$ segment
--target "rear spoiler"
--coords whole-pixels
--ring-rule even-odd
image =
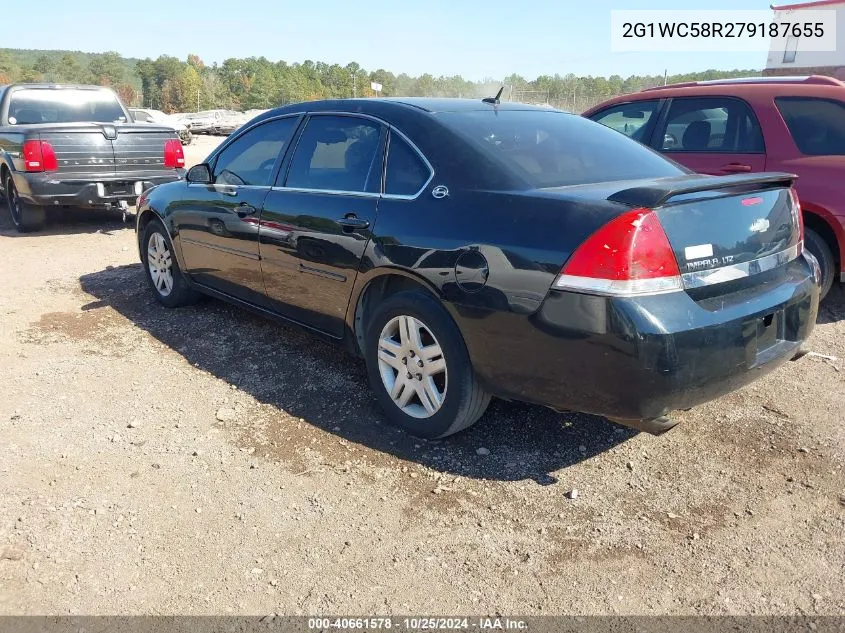
[[[662,205],[675,196],[707,191],[722,192],[726,195],[732,195],[746,191],[755,191],[763,189],[790,187],[797,178],[795,174],[767,172],[763,173],[720,176],[691,175],[667,178],[657,180],[651,185],[634,187],[616,192],[607,198],[607,200],[637,207],[652,208]]]

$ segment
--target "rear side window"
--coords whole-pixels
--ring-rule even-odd
[[[8,119],[9,125],[20,125],[46,123],[87,122],[113,123],[126,121],[126,116],[115,95],[110,90],[74,89],[20,89],[12,92],[9,105]]]
[[[817,98],[780,97],[774,100],[800,152],[806,155],[845,155],[845,104],[837,101]]]
[[[739,99],[715,97],[717,98],[674,99],[670,108],[663,136],[661,151],[676,152],[753,153],[764,153],[762,130],[750,107]]]
[[[398,134],[391,133],[388,151],[385,190],[385,194],[408,196],[416,195],[423,187],[431,176],[431,172],[429,168],[417,152]]]
[[[579,116],[553,111],[525,110],[488,110],[439,113],[439,117],[454,133],[468,140],[485,154],[493,158],[534,187],[550,187],[633,179],[678,176],[689,172],[649,149],[609,128]]]
[[[277,160],[292,135],[298,121],[297,117],[288,117],[267,122],[251,129],[237,138],[221,152],[215,164],[214,173],[214,182],[218,184],[241,186],[268,186]]]
[[[654,119],[659,107],[659,101],[643,101],[614,106],[592,115],[591,119],[638,141],[644,143],[648,141],[647,135],[653,124]]]

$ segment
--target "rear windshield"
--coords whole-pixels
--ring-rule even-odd
[[[776,104],[800,152],[806,155],[845,155],[845,104],[839,101],[817,98],[804,98],[791,97],[787,98],[776,98]]]
[[[126,116],[115,95],[107,90],[63,89],[20,89],[12,93],[9,106],[8,121],[10,125],[19,125],[45,123],[98,122],[102,123],[125,122]]]
[[[445,124],[521,177],[534,187],[548,187],[644,178],[672,177],[688,172],[642,145],[611,129],[578,116],[559,112],[529,111],[491,111],[445,112],[439,115]]]

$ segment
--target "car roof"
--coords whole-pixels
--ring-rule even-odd
[[[392,115],[402,117],[417,115],[427,115],[442,112],[481,111],[530,111],[555,112],[556,110],[543,107],[511,102],[504,102],[497,104],[486,103],[480,99],[397,97],[383,97],[381,98],[363,98],[320,100],[292,104],[273,109],[258,115],[256,121],[274,117],[280,114],[314,112],[338,112],[367,114],[377,116]]]
[[[589,116],[596,111],[612,105],[645,100],[678,97],[733,96],[752,100],[756,98],[770,98],[780,96],[812,96],[843,99],[845,95],[845,83],[831,77],[813,75],[812,76],[778,77],[751,77],[672,84],[650,88],[609,99],[587,110],[584,114]]]
[[[445,112],[490,110],[495,104],[486,103],[482,99],[452,98],[403,97],[386,97],[374,99],[376,101],[387,101],[414,107],[430,112]],[[549,108],[514,102],[500,102],[494,106],[499,110],[535,110],[548,111]]]
[[[642,90],[650,92],[667,89],[673,89],[689,87],[724,86],[754,86],[759,85],[771,87],[805,85],[833,86],[844,87],[845,83],[832,77],[817,75],[809,75],[805,76],[779,76],[745,77],[686,82],[648,88]]]

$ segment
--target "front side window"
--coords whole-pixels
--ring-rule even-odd
[[[670,108],[663,137],[662,151],[678,152],[755,153],[764,152],[762,131],[756,117],[746,103],[737,98],[696,98],[674,99]]]
[[[126,115],[115,94],[108,90],[100,89],[42,89],[29,88],[12,91],[9,105],[8,120],[11,125],[21,125],[47,123],[93,122],[106,123],[126,122]]]
[[[219,184],[242,186],[269,186],[276,161],[282,153],[294,132],[298,120],[295,116],[270,121],[253,128],[240,136],[224,149],[217,158],[214,169],[214,183]]]
[[[614,106],[592,115],[591,119],[638,141],[644,143],[648,140],[646,136],[657,111],[659,107],[659,101],[642,101]]]
[[[380,192],[381,160],[382,154],[380,150],[381,126],[371,120],[358,117],[317,115],[310,118],[297,144],[290,166],[285,187],[345,192]]]
[[[792,137],[801,153],[807,155],[845,155],[845,104],[839,101],[817,98],[795,97],[781,97],[775,99],[776,105],[786,123]]]
[[[455,134],[466,139],[477,148],[534,187],[550,187],[633,179],[678,176],[689,172],[646,147],[604,126],[579,116],[560,112],[535,110],[490,110],[444,112],[437,115]]]
[[[407,196],[417,195],[430,178],[432,172],[417,152],[398,134],[391,133],[387,157],[387,163],[385,185],[385,194]]]

